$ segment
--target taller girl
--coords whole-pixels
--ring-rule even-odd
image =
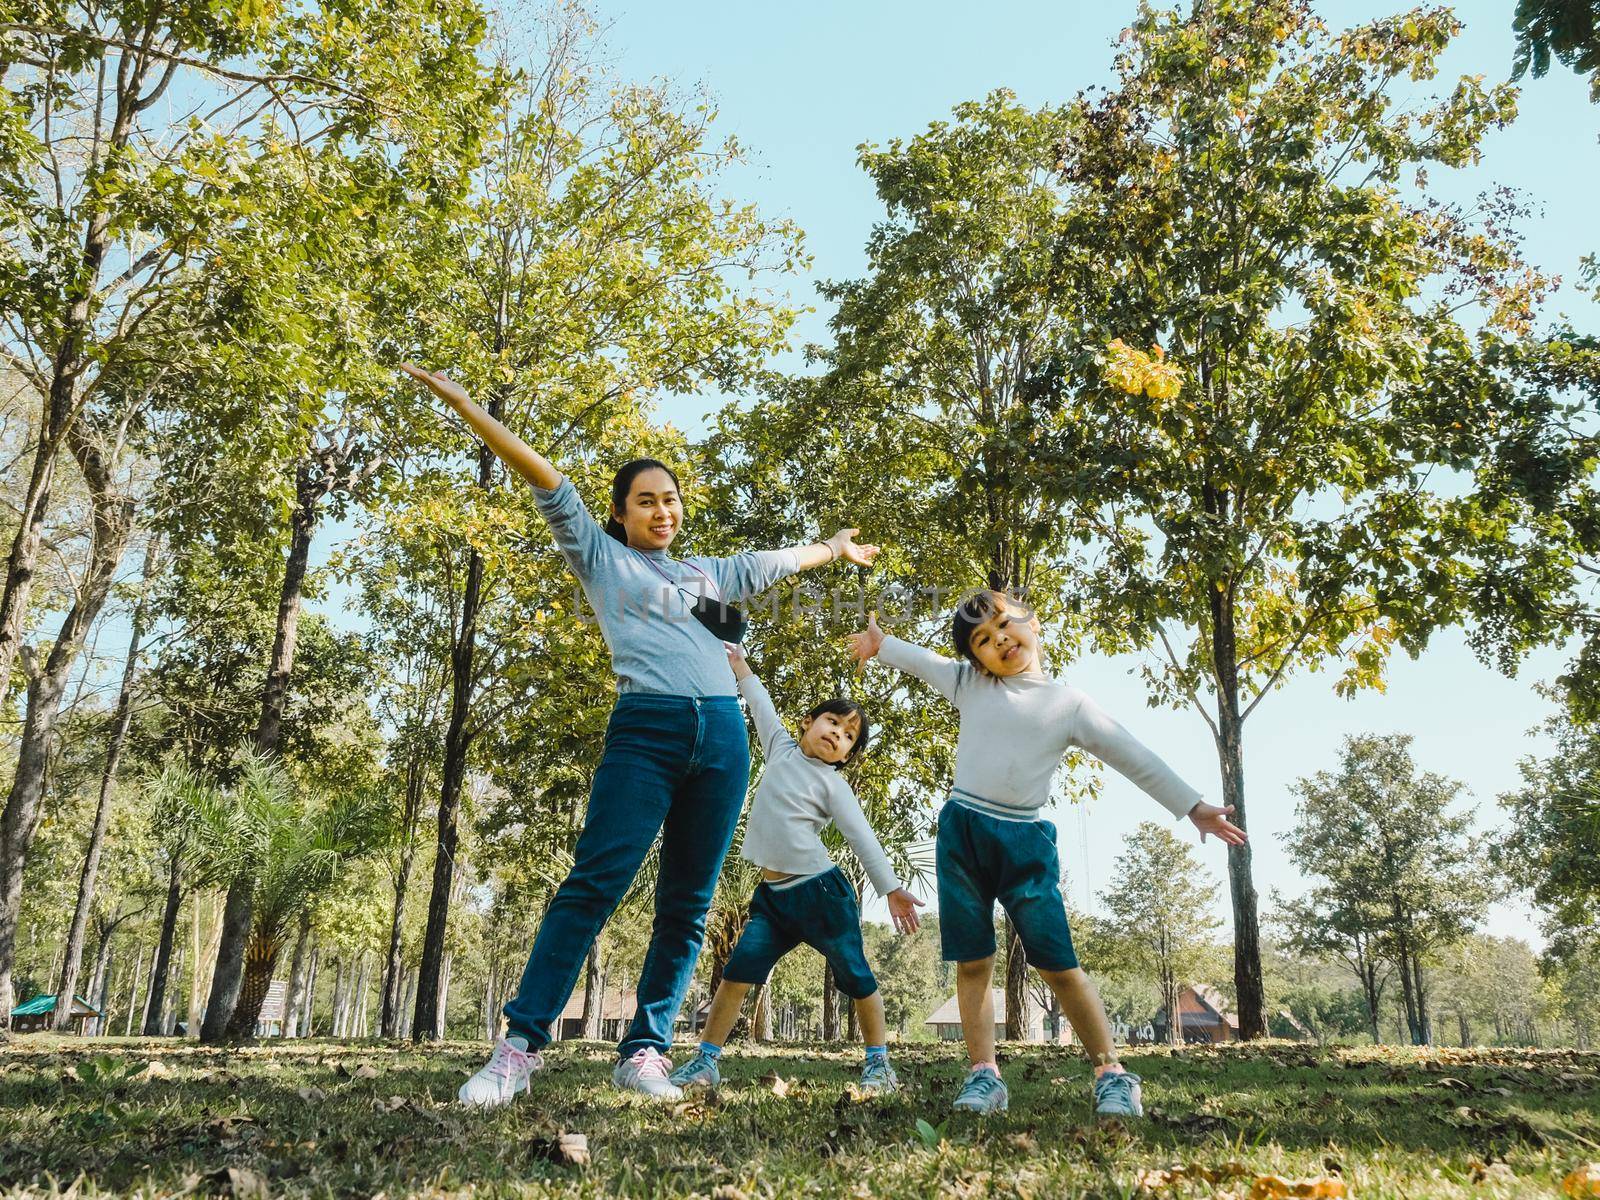
[[[789,575],[842,558],[869,566],[878,548],[854,543],[854,528],[812,545],[719,558],[673,559],[668,552],[685,519],[678,481],[671,469],[653,460],[634,460],[615,473],[610,519],[603,530],[584,508],[571,481],[443,376],[406,364],[404,370],[449,405],[506,464],[531,485],[560,551],[581,583],[610,652],[619,688],[571,871],[557,891],[539,929],[517,993],[505,1008],[508,1030],[485,1065],[460,1088],[459,1097],[466,1105],[498,1105],[525,1091],[594,940],[630,886],[659,833],[662,848],[651,939],[637,985],[637,1012],[622,1042],[613,1078],[618,1087],[669,1100],[679,1097],[665,1052],[703,940],[706,913],[745,798],[750,764],[748,739],[723,641],[694,615],[699,597],[730,603],[758,594]]]

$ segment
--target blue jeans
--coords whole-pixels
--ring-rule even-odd
[[[637,985],[637,1012],[619,1048],[623,1058],[646,1046],[665,1052],[703,941],[705,917],[745,799],[750,765],[748,735],[735,696],[689,697],[627,692],[619,698],[609,722],[603,754],[593,780],[585,824],[577,844],[573,868],[552,899],[540,927],[516,996],[504,1008],[510,1032],[525,1037],[535,1050],[551,1041],[550,1031],[569,998],[593,941],[630,886],[659,832],[661,847],[652,936]]]
[[[764,881],[755,888],[750,905],[750,918],[723,970],[724,980],[753,985],[764,984],[776,962],[802,942],[821,953],[832,969],[837,987],[854,1001],[867,998],[877,991],[879,987],[865,956],[858,906],[854,890],[838,867],[781,890]]]

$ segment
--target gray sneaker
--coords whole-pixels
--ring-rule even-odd
[[[1093,1085],[1096,1116],[1143,1117],[1141,1086],[1141,1078],[1129,1072],[1106,1072],[1096,1078]]]
[[[971,1112],[983,1115],[1006,1111],[1008,1107],[1008,1090],[999,1075],[986,1068],[971,1070],[952,1106],[955,1110]]]
[[[670,1080],[671,1062],[651,1046],[636,1051],[631,1057],[619,1061],[613,1073],[613,1082],[617,1087],[662,1100],[677,1100],[682,1098],[682,1090]]]
[[[718,1058],[703,1052],[698,1052],[687,1062],[670,1073],[669,1081],[680,1089],[699,1088],[714,1088],[720,1085],[720,1074]]]
[[[896,1092],[899,1087],[898,1077],[887,1057],[876,1057],[865,1060],[858,1087],[862,1093],[884,1095]]]

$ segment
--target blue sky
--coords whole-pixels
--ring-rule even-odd
[[[729,191],[803,227],[815,262],[812,278],[795,281],[793,295],[817,310],[802,321],[797,340],[824,340],[827,311],[812,290],[816,279],[855,277],[866,268],[862,246],[881,209],[855,160],[857,145],[913,135],[963,101],[1006,86],[1030,104],[1059,100],[1090,84],[1110,82],[1111,44],[1135,11],[1133,4],[824,2],[795,6],[694,2],[663,4],[606,0],[595,5],[610,56],[624,77],[667,77],[683,87],[705,86],[720,107],[719,127],[746,145],[751,162],[729,180]],[[1554,650],[1535,656],[1513,680],[1477,664],[1458,633],[1440,635],[1420,660],[1395,662],[1387,691],[1343,702],[1332,695],[1330,675],[1302,676],[1265,701],[1246,727],[1246,774],[1259,889],[1300,889],[1275,837],[1292,821],[1291,781],[1334,764],[1342,737],[1357,732],[1410,732],[1419,766],[1465,781],[1486,825],[1499,821],[1493,798],[1517,783],[1516,761],[1545,744],[1526,735],[1549,711],[1532,686],[1558,672],[1564,657]],[[1589,105],[1584,83],[1558,67],[1545,80],[1524,80],[1520,120],[1488,138],[1479,168],[1433,174],[1440,194],[1465,201],[1496,182],[1519,187],[1539,212],[1525,230],[1527,254],[1539,266],[1572,278],[1580,256],[1600,248],[1591,213],[1600,184],[1600,108]],[[1089,658],[1062,669],[1201,788],[1215,796],[1218,767],[1207,729],[1195,713],[1149,709],[1132,660]],[[1075,904],[1107,883],[1122,841],[1139,820],[1160,818],[1158,806],[1112,775],[1100,801],[1057,814]],[[1456,7],[1467,28],[1444,59],[1446,76],[1482,73],[1489,82],[1508,77],[1512,55],[1510,4],[1475,3]],[[661,412],[692,433],[726,397],[707,396],[666,401]],[[1319,6],[1329,23],[1344,26],[1401,9],[1362,1]],[[1514,903],[1493,914],[1489,931],[1534,936],[1534,920]],[[1563,288],[1551,306],[1593,329],[1600,315],[1582,296]],[[1209,842],[1200,853],[1222,875],[1221,848]]]

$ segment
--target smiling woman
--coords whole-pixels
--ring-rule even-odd
[[[878,548],[854,542],[855,529],[842,529],[822,543],[715,558],[673,559],[668,552],[684,521],[677,474],[655,459],[632,460],[615,473],[608,524],[602,530],[559,470],[473,401],[448,377],[407,364],[405,371],[450,406],[508,466],[533,486],[537,504],[598,618],[621,693],[611,717],[572,871],[557,891],[539,929],[518,992],[504,1008],[509,1030],[485,1066],[459,1090],[464,1104],[501,1105],[526,1089],[591,945],[628,888],[659,834],[661,868],[652,938],[638,983],[636,1016],[620,1044],[614,1083],[655,1097],[676,1098],[664,1054],[703,939],[706,913],[745,798],[750,766],[749,745],[722,634],[704,612],[759,593],[790,574],[839,559],[870,566]]]

